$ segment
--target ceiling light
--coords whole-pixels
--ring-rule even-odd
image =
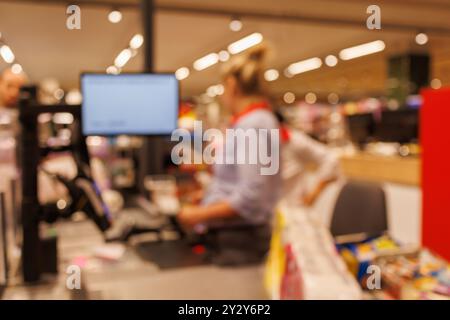
[[[177,80],[181,81],[185,79],[189,76],[190,72],[188,68],[187,67],[183,67],[176,70],[175,75],[177,79]]]
[[[131,39],[129,44],[132,49],[137,49],[141,47],[144,41],[144,39],[142,35],[141,34],[138,34],[134,35],[132,39]]]
[[[53,116],[53,121],[55,124],[68,125],[72,124],[74,120],[74,116],[70,113],[65,112],[61,113],[55,113]]]
[[[109,66],[106,70],[107,74],[112,74],[116,75],[120,73],[120,69],[113,65],[114,66]]]
[[[431,88],[436,89],[440,89],[442,87],[442,83],[440,79],[435,78],[435,79],[432,80],[430,84]]]
[[[138,54],[138,50],[132,48],[130,49],[132,56],[130,57],[134,57]]]
[[[290,78],[294,77],[293,76],[289,71],[287,68],[284,70],[284,73],[285,77]]]
[[[214,88],[216,95],[220,95],[219,96],[223,94],[224,94],[224,86],[221,84],[217,84],[219,85],[214,86]]]
[[[295,63],[291,64],[287,69],[287,73],[291,75],[295,75],[306,72],[314,70],[320,68],[322,64],[322,62],[320,58],[314,57],[316,58],[312,58]]]
[[[208,87],[206,92],[209,97],[213,98],[217,95],[216,92],[215,87],[213,86],[209,86],[211,87]]]
[[[119,68],[121,68],[128,62],[132,55],[132,53],[130,49],[123,49],[116,58],[115,61],[115,66]]]
[[[338,103],[339,102],[339,98],[338,94],[334,93],[330,93],[328,96],[328,102],[333,105]]]
[[[0,54],[6,63],[11,63],[14,61],[15,57],[12,51],[9,46],[5,45],[3,45],[0,49]]]
[[[314,93],[310,92],[305,95],[305,102],[309,104],[313,104],[317,101],[317,97]]]
[[[12,73],[17,74],[18,74],[22,73],[23,69],[21,65],[17,63],[16,63],[12,65],[11,68]]]
[[[122,20],[122,13],[118,10],[112,10],[108,15],[108,19],[110,22],[115,24],[118,23]]]
[[[214,85],[207,88],[206,92],[209,97],[214,98],[214,97],[222,95],[224,92],[224,86],[220,84],[216,85]]]
[[[219,59],[221,62],[225,62],[229,60],[230,56],[229,52],[225,50],[223,50],[219,52]]]
[[[68,105],[74,105],[81,104],[82,102],[82,95],[80,91],[76,89],[72,89],[74,90],[70,90],[66,95],[65,100]]]
[[[262,42],[263,38],[262,34],[258,33],[254,33],[244,38],[233,43],[228,46],[228,51],[232,54],[237,54],[242,52]]]
[[[194,62],[194,69],[198,71],[200,71],[212,66],[217,63],[218,63],[219,59],[219,55],[216,53],[211,53],[199,59]]]
[[[264,74],[264,76],[265,80],[269,82],[277,80],[279,77],[279,72],[275,69],[268,69]]]
[[[57,100],[62,100],[62,99],[64,96],[64,90],[63,90],[60,88],[56,90],[55,89],[54,96]]]
[[[425,45],[428,41],[428,36],[424,33],[419,33],[415,36],[415,40],[418,45]]]
[[[376,41],[375,41],[356,46],[341,50],[339,54],[339,57],[343,60],[348,60],[379,52],[383,51],[385,48],[385,44],[382,40],[378,40]]]
[[[332,55],[328,55],[325,59],[325,62],[327,66],[332,67],[336,66],[338,64],[338,60],[336,56]]]
[[[64,210],[67,206],[67,202],[63,199],[61,199],[57,201],[56,205],[59,210]]]
[[[241,20],[235,18],[231,20],[229,26],[230,30],[235,31],[233,32],[237,32],[241,30],[242,30],[243,25]]]
[[[284,94],[283,99],[285,103],[290,104],[294,103],[296,98],[295,94],[291,92],[288,92]]]

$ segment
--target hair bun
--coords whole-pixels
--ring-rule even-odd
[[[267,50],[263,44],[260,44],[235,57],[233,57],[227,65],[224,73],[224,77],[231,76],[237,80],[240,90],[245,94],[261,94],[265,91],[263,75],[264,71],[264,62]]]
[[[267,48],[263,45],[259,45],[249,50],[248,55],[248,59],[251,60],[261,62],[263,61],[267,53]]]

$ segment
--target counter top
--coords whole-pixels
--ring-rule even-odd
[[[93,253],[96,247],[104,246],[102,235],[91,221],[65,222],[57,225],[59,240],[58,246],[59,252],[60,271],[58,276],[50,281],[36,286],[18,286],[6,288],[3,299],[111,299],[115,300],[128,299],[146,300],[151,299],[180,299],[184,300],[213,299],[238,300],[263,299],[267,298],[263,286],[263,266],[259,265],[255,266],[231,268],[223,268],[211,265],[162,270],[154,263],[141,259],[132,245],[127,245],[123,255],[118,261],[108,261],[95,257]],[[68,290],[65,285],[67,275],[64,270],[75,260],[84,262],[81,275],[82,283],[81,290]]]
[[[408,185],[417,186],[421,185],[421,159],[418,157],[382,156],[374,155],[366,153],[359,153],[349,156],[342,156],[340,159],[342,169],[345,176],[349,178],[373,181],[378,182],[389,182]]]

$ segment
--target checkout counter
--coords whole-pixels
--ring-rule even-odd
[[[345,176],[350,179],[369,181],[380,183],[383,187],[386,194],[387,200],[388,222],[392,236],[402,242],[408,244],[421,245],[421,239],[422,203],[421,184],[421,162],[420,157],[416,156],[401,157],[397,155],[387,156],[360,152],[350,156],[343,155],[341,158],[341,167]]]
[[[19,285],[7,288],[3,294],[4,299],[136,299],[181,299],[185,300],[210,299],[243,300],[267,298],[265,294],[262,281],[264,268],[260,265],[230,268],[224,268],[206,264],[200,265],[176,268],[162,268],[156,263],[148,259],[143,259],[139,249],[140,244],[152,241],[151,235],[138,236],[127,244],[117,243],[105,244],[103,236],[92,222],[86,220],[77,222],[58,222],[55,227],[58,234],[59,274],[50,277],[46,275],[44,283],[37,286],[23,286]],[[81,290],[70,290],[66,288],[67,270],[70,265],[77,265],[81,267]],[[136,220],[146,219],[144,210],[137,208],[124,209],[120,214]]]
[[[99,196],[99,191],[89,172],[86,147],[83,143],[66,147],[82,158],[76,160],[78,176],[72,180],[73,193],[69,192],[72,199],[79,196],[70,206],[79,202],[92,205],[85,216],[78,216],[74,209],[67,213],[54,211],[49,220],[38,200],[39,191],[38,174],[41,170],[63,182],[65,177],[59,177],[41,165],[39,159],[42,153],[42,141],[38,139],[37,120],[39,114],[64,112],[72,114],[71,119],[82,119],[82,126],[75,126],[77,132],[81,129],[82,136],[103,136],[132,135],[149,136],[168,135],[177,128],[178,96],[178,83],[173,75],[148,75],[139,74],[118,76],[87,74],[82,79],[84,101],[82,106],[40,106],[32,99],[26,97],[21,107],[21,121],[27,124],[21,140],[24,154],[22,166],[25,170],[22,175],[22,194],[27,200],[22,208],[25,225],[23,229],[24,241],[22,256],[25,283],[20,280],[20,271],[12,272],[3,299],[63,299],[67,298],[122,299],[227,299],[265,299],[262,279],[262,265],[223,268],[201,261],[186,263],[180,259],[180,266],[173,262],[170,267],[165,267],[161,260],[156,261],[142,251],[153,243],[162,247],[161,256],[174,256],[169,249],[165,251],[166,241],[155,240],[152,232],[135,235],[131,241],[106,243],[108,225],[104,221],[112,217]],[[128,220],[154,222],[156,230],[160,227],[154,213],[147,209],[155,204],[149,199],[145,199],[151,203],[147,206],[128,205],[114,216],[114,225],[120,225],[118,215]],[[75,265],[81,268],[81,290],[69,290],[66,282],[70,273],[70,267]],[[123,101],[113,95],[135,98],[125,117],[123,111]],[[51,238],[51,247],[44,258],[35,249],[41,250],[47,235]],[[202,256],[202,248],[185,246],[185,250],[192,250],[191,257]],[[48,258],[55,263],[51,272],[42,268],[41,263]],[[156,98],[151,104],[166,108],[160,111],[148,110],[149,100]],[[76,182],[79,177],[90,191],[84,192]],[[149,86],[158,91],[157,95],[149,92]],[[120,89],[111,91],[110,85]],[[24,92],[32,96],[32,89]],[[126,90],[134,90],[131,96]]]

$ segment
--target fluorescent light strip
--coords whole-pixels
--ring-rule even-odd
[[[218,63],[219,59],[219,55],[216,53],[211,53],[195,61],[193,65],[195,70],[200,71],[201,71],[210,67]]]
[[[356,46],[341,50],[339,54],[340,59],[345,60],[349,60],[368,55],[383,51],[385,48],[385,44],[382,40],[378,40],[376,41],[375,41]]]
[[[269,82],[271,82],[277,80],[279,77],[279,72],[275,69],[268,69],[264,74],[265,80]]]
[[[138,34],[134,35],[132,39],[131,39],[129,44],[132,49],[139,49],[142,45],[144,43],[144,39],[142,35],[141,34]]]
[[[115,66],[119,68],[121,68],[128,62],[132,55],[132,53],[130,49],[123,49],[116,58],[115,61]]]
[[[0,54],[6,63],[13,63],[15,59],[15,57],[12,51],[9,46],[5,45],[4,45],[0,47]]]
[[[11,70],[14,74],[18,74],[22,73],[23,69],[21,65],[17,63],[16,63],[11,66]]]
[[[175,73],[176,78],[180,81],[185,79],[189,76],[190,72],[188,68],[186,67],[181,67],[183,68],[179,68]]]
[[[216,85],[213,85],[207,88],[206,93],[209,97],[214,98],[214,97],[222,95],[224,92],[224,86],[220,84]]]
[[[258,33],[254,33],[244,38],[233,43],[228,46],[228,51],[232,54],[237,54],[242,52],[262,42],[263,38],[262,34]]]
[[[322,65],[322,61],[319,57],[315,57],[313,58],[312,58],[295,63],[291,64],[286,70],[288,75],[295,75],[306,72],[314,70],[320,68]]]

